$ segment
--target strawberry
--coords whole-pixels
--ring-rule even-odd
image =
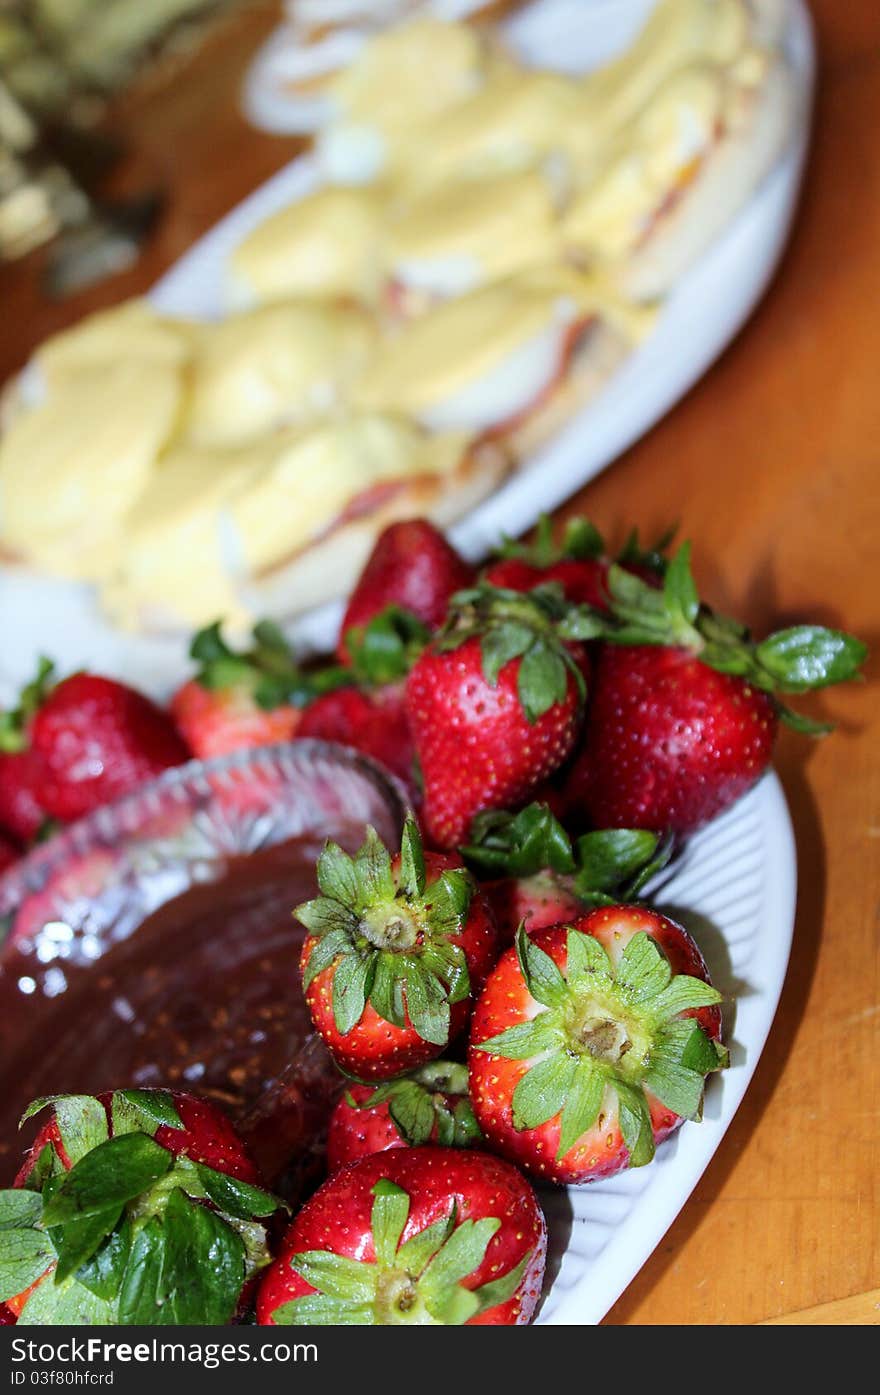
[[[563,763],[575,745],[582,718],[585,689],[582,645],[565,642],[588,637],[596,631],[592,613],[574,614],[557,586],[542,587],[526,595],[484,586],[457,595],[445,628],[414,664],[406,683],[407,708],[424,786],[423,822],[430,841],[439,847],[451,847],[465,840],[473,816],[481,809],[514,807],[523,802]]]
[[[23,691],[17,710],[5,714],[0,724],[0,748],[24,758],[13,776],[13,791],[5,802],[5,817],[30,828],[32,837],[38,815],[42,824],[47,816],[67,823],[126,793],[169,767],[184,762],[189,755],[169,716],[143,695],[128,686],[102,676],[81,672],[53,685],[54,666],[42,659],[36,680]]]
[[[569,521],[560,545],[554,544],[552,520],[544,514],[538,522],[536,541],[533,545],[521,544],[506,538],[497,558],[483,571],[483,579],[494,586],[525,592],[548,582],[559,582],[568,600],[604,611],[609,605],[607,579],[611,560],[607,555],[604,540],[593,524],[583,517]],[[644,551],[639,547],[637,535],[633,533],[617,560],[618,564],[640,576],[649,584],[657,585],[665,565],[663,552],[670,538],[664,537],[650,550]]]
[[[257,1320],[260,1325],[419,1324],[522,1325],[530,1320],[540,1295],[546,1256],[546,1225],[528,1183],[505,1161],[477,1151],[428,1146],[377,1153],[343,1168],[322,1185],[296,1217],[284,1238],[280,1255],[264,1277],[257,1297]]]
[[[414,749],[404,702],[403,687],[397,683],[368,691],[355,687],[345,687],[317,698],[303,711],[297,736],[329,740],[353,747],[383,764],[403,782],[412,797],[416,794],[413,769]]]
[[[71,1095],[36,1101],[25,1114],[25,1120],[49,1106],[52,1112],[33,1144],[11,1190],[0,1192],[0,1226],[5,1237],[1,1295],[8,1318],[31,1324],[183,1324],[220,1325],[232,1321],[259,1270],[270,1261],[265,1224],[281,1204],[261,1187],[254,1167],[232,1125],[214,1105],[185,1093],[140,1089],[93,1096]]]
[[[272,622],[262,621],[253,626],[253,645],[246,653],[235,653],[223,638],[219,621],[196,633],[190,646],[190,656],[199,663],[198,673],[174,694],[170,706],[177,728],[193,755],[200,758],[223,755],[234,751],[290,741],[298,731],[304,703],[348,678],[335,668],[308,674],[300,670],[281,631]]]
[[[27,844],[37,840],[48,821],[48,815],[40,803],[40,791],[47,779],[41,755],[29,748],[18,751],[0,752],[0,827]]]
[[[783,630],[756,644],[742,626],[701,606],[690,571],[690,547],[686,543],[669,563],[661,591],[614,566],[609,571],[611,613],[594,670],[592,698],[584,742],[565,784],[566,810],[600,827],[625,826],[689,833],[727,808],[753,785],[769,765],[780,720],[800,731],[818,733],[828,730],[782,707],[776,693],[800,693],[855,677],[867,651],[864,645],[850,635],[806,624]]]
[[[340,629],[337,652],[340,663],[350,663],[362,647],[368,626],[390,608],[419,623],[427,633],[443,623],[451,596],[457,591],[473,584],[475,573],[427,519],[413,519],[390,524],[379,536],[348,603]],[[374,681],[390,681],[380,677]]]
[[[343,1071],[367,1079],[390,1078],[438,1057],[467,1021],[473,994],[479,991],[495,959],[496,933],[489,909],[458,857],[424,852],[418,829],[411,815],[405,823],[400,854],[393,859],[372,828],[354,859],[328,839],[316,870],[321,895],[294,911],[309,932],[302,948],[303,987],[314,1025]]]
[[[645,885],[668,861],[673,841],[645,830],[615,829],[589,832],[573,843],[564,828],[545,803],[533,802],[517,813],[490,811],[476,815],[471,828],[471,842],[460,849],[468,865],[479,875],[507,874],[482,884],[494,914],[502,946],[512,944],[516,928],[524,922],[528,933],[575,918],[590,906],[633,900]]]
[[[469,1147],[478,1144],[481,1137],[468,1096],[466,1065],[450,1061],[434,1061],[410,1074],[382,1084],[377,1087],[354,1083],[337,1103],[330,1119],[327,1142],[327,1164],[330,1172],[371,1153],[434,1142],[448,1146]]]
[[[561,1183],[583,1183],[652,1161],[656,1144],[686,1120],[700,1118],[706,1074],[725,1066],[728,1056],[721,1044],[720,994],[709,984],[708,971],[696,945],[683,927],[646,908],[614,906],[597,908],[572,923],[527,935],[522,927],[490,977],[473,1013],[468,1060],[471,1097],[476,1116],[489,1144],[536,1176]]]
[[[40,802],[40,789],[48,781],[43,756],[26,745],[28,725],[46,695],[55,666],[46,657],[40,657],[36,678],[22,689],[16,707],[0,713],[0,828],[27,845],[36,840],[47,823],[47,814]]]

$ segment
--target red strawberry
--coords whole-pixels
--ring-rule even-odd
[[[606,559],[562,560],[545,567],[539,567],[520,558],[506,558],[491,564],[484,573],[484,580],[493,586],[526,592],[549,582],[559,582],[567,598],[573,602],[591,605],[603,611],[609,605],[605,581],[610,563]]]
[[[257,1320],[260,1325],[370,1324],[519,1325],[529,1322],[540,1296],[546,1253],[546,1226],[530,1187],[512,1166],[485,1153],[430,1146],[376,1153],[342,1169],[321,1186],[295,1219],[284,1238],[281,1253],[264,1278],[257,1298]]]
[[[603,612],[609,608],[608,575],[611,559],[607,556],[604,541],[595,526],[584,517],[571,520],[565,530],[561,544],[554,544],[552,520],[545,514],[539,521],[535,544],[525,545],[506,540],[498,560],[492,562],[483,574],[484,580],[495,586],[525,592],[548,582],[559,582],[568,601],[595,607]],[[617,561],[623,568],[640,576],[649,584],[658,585],[665,562],[663,552],[669,538],[661,539],[653,550],[644,551],[639,546],[637,534],[633,533]]]
[[[473,584],[475,570],[459,556],[433,524],[423,518],[392,523],[380,534],[350,599],[341,625],[337,653],[341,663],[351,663],[353,649],[358,648],[367,625],[389,607],[405,612],[430,631],[436,629],[444,620],[450,597],[457,591]]]
[[[352,1084],[337,1104],[330,1119],[327,1142],[327,1163],[330,1173],[369,1154],[393,1148],[414,1147],[430,1142],[451,1146],[468,1147],[477,1145],[482,1138],[468,1097],[467,1069],[465,1065],[448,1061],[434,1061],[411,1074],[377,1086]]]
[[[582,717],[585,687],[582,646],[563,641],[592,632],[590,614],[583,629],[571,624],[568,605],[553,592],[516,593],[485,587],[461,594],[445,629],[416,662],[406,682],[407,708],[424,786],[424,824],[430,840],[439,847],[451,847],[465,840],[473,815],[482,810],[521,805],[563,762],[575,745]]]
[[[336,668],[306,674],[298,665],[281,631],[272,622],[262,621],[254,626],[252,648],[237,654],[223,639],[219,621],[196,634],[190,647],[190,656],[200,664],[197,674],[177,691],[169,705],[178,729],[193,755],[202,758],[223,755],[234,751],[290,741],[298,731],[304,704],[348,678]]]
[[[174,694],[170,706],[177,728],[193,755],[201,759],[223,755],[239,750],[286,742],[294,737],[301,718],[301,709],[286,704],[272,710],[261,710],[247,692],[233,688],[221,691],[210,691],[197,680],[190,680]]]
[[[47,822],[47,814],[41,803],[40,793],[47,779],[43,756],[28,746],[28,726],[47,694],[55,668],[50,660],[40,657],[36,678],[21,691],[17,707],[0,713],[0,827],[27,845],[36,839]]]
[[[122,1090],[96,1097],[71,1095],[33,1103],[26,1119],[51,1104],[52,1114],[39,1133],[10,1191],[0,1192],[4,1236],[11,1242],[0,1292],[8,1319],[40,1324],[226,1324],[239,1310],[257,1272],[270,1260],[264,1221],[276,1213],[280,1202],[259,1187],[256,1171],[232,1125],[214,1105],[187,1094],[157,1090]]]
[[[48,815],[69,822],[126,793],[171,766],[184,762],[189,756],[168,715],[146,697],[127,686],[105,677],[83,673],[73,675],[53,689],[37,712],[30,726],[30,744],[45,760],[47,780],[38,793]]]
[[[477,1119],[491,1145],[536,1176],[556,1182],[583,1183],[652,1161],[656,1145],[686,1119],[700,1118],[706,1074],[727,1064],[721,1041],[720,995],[710,986],[705,962],[684,927],[641,907],[615,906],[596,909],[568,926],[547,929],[530,938],[520,929],[515,947],[503,954],[475,1008],[470,1035],[469,1060],[471,1098]]]
[[[666,865],[673,843],[645,830],[615,829],[590,832],[573,841],[546,804],[533,802],[515,814],[500,810],[481,813],[472,821],[471,842],[460,850],[477,875],[501,876],[482,885],[493,911],[502,945],[507,948],[521,922],[529,933],[578,917],[590,906],[633,900],[655,873]]]
[[[527,877],[511,877],[484,884],[484,890],[490,903],[499,933],[499,941],[505,948],[513,943],[515,933],[520,924],[524,924],[529,933],[570,920],[583,913],[585,904],[557,873],[548,870],[535,873]]]
[[[666,829],[683,836],[715,816],[750,789],[770,763],[779,718],[802,731],[825,730],[780,706],[774,692],[798,693],[855,677],[866,648],[849,635],[813,626],[797,626],[754,644],[742,627],[701,607],[693,584],[687,543],[670,562],[661,592],[614,567],[609,574],[612,618],[594,668],[592,700],[583,745],[565,784],[566,808],[596,825]]]
[[[466,1022],[473,996],[483,984],[496,955],[496,932],[488,907],[458,858],[424,852],[417,826],[410,816],[404,829],[400,855],[392,859],[372,828],[354,859],[329,840],[318,862],[317,875],[321,895],[294,912],[309,931],[303,946],[301,962],[306,1000],[315,1026],[343,1071],[368,1079],[390,1078],[438,1057]]]
[[[391,685],[368,692],[356,687],[345,687],[317,698],[303,712],[297,736],[329,740],[354,747],[383,764],[403,781],[411,795],[415,795],[413,770],[414,748],[405,708],[403,690],[400,685]]]
[[[0,827],[25,843],[34,842],[47,820],[47,815],[40,803],[39,792],[47,779],[41,755],[28,748],[18,751],[0,752]]]
[[[0,718],[0,749],[10,754],[0,759],[19,762],[5,771],[7,788],[0,802],[2,817],[19,836],[32,837],[48,816],[67,823],[120,796],[169,767],[187,760],[188,753],[169,716],[143,695],[117,681],[81,671],[53,686],[53,664],[42,658],[36,680],[23,690],[18,708]]]

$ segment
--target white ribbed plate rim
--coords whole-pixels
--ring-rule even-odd
[[[709,1081],[703,1122],[685,1125],[659,1148],[654,1163],[602,1182],[558,1192],[542,1189],[541,1198],[549,1219],[551,1260],[560,1263],[536,1321],[551,1324],[596,1324],[604,1317],[653,1251],[687,1201],[717,1149],[744,1096],[764,1048],[781,995],[791,949],[796,905],[796,852],[790,816],[778,777],[771,771],[746,797],[691,839],[673,873],[651,896],[657,908],[689,923],[707,959],[714,982],[725,995],[725,1040],[732,1055],[730,1068]],[[569,1218],[572,1228],[561,1251]]]

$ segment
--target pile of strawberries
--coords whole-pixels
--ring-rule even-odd
[[[399,848],[386,848],[371,828],[354,856],[328,841],[317,865],[318,896],[295,910],[307,932],[299,968],[312,1022],[349,1083],[330,1120],[326,1181],[285,1228],[238,1141],[228,1155],[206,1155],[186,1112],[201,1107],[208,1135],[230,1128],[211,1106],[155,1091],[58,1102],[13,1191],[0,1194],[0,1225],[16,1233],[22,1283],[7,1277],[5,1320],[62,1321],[230,1321],[254,1299],[259,1323],[525,1323],[539,1302],[546,1247],[545,1224],[528,1180],[580,1184],[652,1161],[657,1144],[684,1121],[700,1119],[706,1076],[725,1065],[719,994],[689,933],[639,900],[644,887],[687,835],[739,799],[768,767],[780,721],[814,734],[827,729],[785,707],[781,698],[856,677],[866,649],[846,633],[803,624],[755,641],[744,627],[701,604],[691,573],[689,548],[640,550],[636,538],[612,561],[594,528],[578,520],[556,548],[546,523],[532,548],[511,544],[478,575],[426,521],[393,524],[380,538],[347,608],[334,658],[302,666],[274,626],[258,624],[246,653],[231,649],[217,624],[196,635],[191,651],[199,669],[164,710],[110,679],[79,673],[55,685],[49,664],[0,724],[0,822],[13,850],[181,760],[308,736],[343,742],[381,761],[406,788],[410,807]],[[212,1244],[227,1268],[177,1293],[174,1262]]]

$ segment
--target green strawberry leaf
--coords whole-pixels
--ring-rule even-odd
[[[565,701],[567,693],[569,668],[558,648],[543,640],[536,640],[524,654],[520,664],[517,680],[518,695],[527,721],[532,725],[554,706]]]
[[[578,867],[575,879],[575,889],[580,896],[593,891],[611,892],[615,890],[651,863],[661,842],[659,834],[639,829],[610,829],[591,832],[577,839],[576,854]]]
[[[780,720],[785,726],[799,734],[814,737],[820,737],[830,734],[834,729],[834,725],[830,723],[817,721],[794,711],[782,703],[777,703],[777,709]]]
[[[534,543],[522,543],[503,535],[501,545],[493,555],[506,559],[517,559],[539,568],[547,568],[562,560],[592,560],[602,557],[605,552],[605,544],[602,535],[592,522],[584,516],[567,521],[560,545],[554,541],[554,522],[548,514],[541,514],[536,527]]]
[[[561,1159],[595,1123],[601,1108],[605,1090],[605,1081],[600,1071],[594,1068],[588,1060],[582,1060],[575,1071],[570,1090],[563,1103],[557,1159]]]
[[[430,629],[411,612],[397,605],[390,605],[372,617],[366,625],[353,626],[346,630],[343,642],[350,659],[353,674],[360,681],[371,686],[381,686],[404,678],[430,639]]]
[[[484,811],[476,816],[471,826],[471,842],[460,849],[463,856],[483,874],[525,877],[548,868],[563,874],[573,872],[576,865],[569,836],[546,804],[534,802],[516,813],[500,810]]]
[[[641,1004],[663,992],[671,982],[672,972],[667,959],[655,940],[645,932],[639,932],[628,942],[617,966],[616,977],[618,984],[627,990],[634,1002]]]
[[[112,1303],[118,1296],[123,1280],[129,1256],[133,1232],[131,1222],[126,1218],[121,1225],[111,1231],[90,1258],[76,1272],[76,1280],[99,1298]]]
[[[699,598],[690,568],[691,546],[690,542],[685,542],[672,557],[666,566],[663,583],[663,595],[667,611],[675,629],[687,635],[697,617],[700,606]]]
[[[375,1266],[328,1251],[315,1250],[295,1253],[290,1258],[290,1267],[302,1278],[324,1296],[347,1303],[371,1303],[375,1300],[376,1277]]]
[[[371,1215],[371,1228],[377,1262],[384,1267],[392,1267],[409,1214],[410,1198],[404,1189],[387,1178],[379,1178],[372,1190],[374,1200]]]
[[[50,1239],[43,1231],[34,1227],[10,1228],[3,1231],[0,1253],[0,1301],[6,1301],[21,1294],[41,1277],[55,1260],[55,1252]]]
[[[578,1067],[577,1058],[558,1051],[533,1066],[521,1077],[514,1090],[511,1102],[514,1126],[518,1130],[538,1128],[561,1112],[574,1085]]]
[[[42,1197],[36,1192],[20,1188],[7,1189],[0,1192],[0,1232],[12,1229],[27,1229],[36,1225],[42,1216]]]
[[[445,986],[446,994],[450,1005],[468,998],[470,991],[470,978],[465,954],[461,946],[442,939],[425,944],[421,957],[421,965]]]
[[[174,1320],[172,1310],[166,1306],[166,1290],[164,1280],[166,1261],[167,1233],[164,1224],[155,1216],[150,1218],[134,1232],[118,1295],[118,1321],[124,1325],[150,1325],[171,1324]]]
[[[414,1234],[409,1240],[397,1248],[395,1263],[397,1267],[413,1277],[419,1277],[429,1263],[444,1245],[455,1228],[457,1216],[457,1208],[454,1202],[449,1214]]]
[[[506,665],[514,659],[526,654],[535,639],[534,631],[528,624],[512,622],[488,630],[481,642],[481,652],[483,676],[490,687],[496,687],[501,672]]]
[[[470,874],[464,869],[447,869],[428,887],[428,923],[436,936],[456,935],[461,932],[467,917],[474,889]]]
[[[139,1130],[153,1136],[160,1125],[183,1130],[183,1124],[169,1091],[128,1089],[114,1092],[111,1103],[114,1135]]]
[[[478,1300],[478,1312],[483,1313],[508,1302],[514,1297],[522,1282],[532,1254],[530,1250],[515,1267],[499,1278],[489,1282],[474,1291],[474,1295]]]
[[[413,1079],[401,1079],[375,1091],[360,1107],[365,1108],[387,1101],[389,1115],[400,1137],[412,1147],[426,1143],[430,1138],[436,1119],[434,1102],[427,1090]]]
[[[377,1014],[386,1021],[399,1028],[404,1028],[406,1020],[402,989],[402,982],[406,974],[407,964],[395,955],[390,953],[381,953],[376,956],[374,981],[370,992],[370,1001]]]
[[[239,1235],[215,1213],[187,1197],[178,1187],[170,1193],[165,1212],[165,1239],[162,1284],[176,1325],[220,1326],[228,1324],[234,1315],[245,1279],[245,1247]]]
[[[264,1190],[200,1163],[196,1165],[199,1178],[208,1197],[224,1215],[247,1221],[271,1216],[284,1204],[281,1200]]]
[[[314,979],[332,965],[337,958],[351,956],[354,952],[349,929],[338,927],[322,933],[312,947],[303,976],[303,986],[306,991]],[[318,903],[315,901],[299,907],[296,912],[297,916],[312,934],[321,934],[312,927],[315,923],[311,913]]]
[[[58,1284],[44,1282],[38,1285],[30,1295],[18,1319],[18,1326],[72,1326],[101,1327],[111,1325],[119,1321],[111,1304],[80,1283],[72,1276]]]
[[[107,1212],[112,1205],[121,1205],[141,1195],[169,1170],[173,1160],[171,1154],[145,1135],[129,1133],[103,1142],[84,1155],[65,1176],[44,1209],[43,1222],[48,1228]]]
[[[15,708],[0,712],[0,753],[16,753],[22,751],[28,744],[27,732],[30,721],[42,705],[55,683],[55,664],[45,656],[39,656],[37,674],[33,680],[22,688]]]
[[[799,693],[850,680],[856,676],[867,655],[867,646],[847,633],[818,626],[800,625],[773,634],[755,646],[755,658],[772,677],[777,687],[784,692]]]
[[[413,1027],[423,1040],[442,1047],[448,1043],[450,1031],[450,997],[440,980],[434,974],[427,972],[418,961],[411,963],[405,982],[406,1009]]]
[[[361,907],[361,898],[356,867],[354,859],[332,840],[328,839],[317,863],[317,881],[322,895],[353,909]]]
[[[676,975],[667,986],[657,996],[651,1004],[651,1011],[657,1021],[676,1016],[684,1011],[717,1004],[721,1001],[721,994],[709,984],[700,979],[686,975]]]
[[[374,1325],[376,1321],[374,1303],[355,1304],[346,1299],[331,1298],[320,1294],[303,1296],[280,1305],[272,1313],[273,1322],[277,1325],[324,1325],[328,1326],[351,1325]]]
[[[482,1043],[475,1045],[475,1049],[511,1060],[531,1060],[548,1051],[556,1050],[563,1042],[562,1029],[545,1013],[539,1013],[532,1019],[514,1025]]]
[[[655,1150],[650,1112],[642,1089],[628,1086],[619,1081],[615,1085],[618,1097],[618,1116],[621,1133],[629,1154],[630,1167],[637,1167],[645,1165],[653,1159]]]
[[[592,936],[570,928],[566,938],[566,978],[569,985],[575,987],[599,980],[605,980],[609,985],[614,981],[614,971],[609,956],[599,941]]]
[[[399,878],[401,892],[409,899],[416,899],[424,893],[426,882],[426,867],[422,840],[418,825],[412,813],[407,812],[401,843],[401,854]]]
[[[341,1035],[347,1035],[360,1020],[371,991],[376,970],[376,956],[369,954],[362,957],[348,952],[338,959],[332,982],[332,1006],[335,1025]]]
[[[21,1125],[49,1106],[53,1106],[61,1140],[70,1163],[75,1163],[93,1148],[108,1138],[108,1126],[104,1107],[96,1098],[86,1095],[53,1095],[41,1097],[32,1102],[25,1111],[20,1121]]]
[[[58,1257],[58,1262],[55,1274],[55,1282],[59,1283],[89,1261],[118,1223],[122,1209],[121,1203],[116,1203],[103,1210],[79,1220],[71,1220],[61,1226],[49,1227],[49,1232]]]
[[[644,1078],[644,1085],[658,1100],[677,1115],[688,1120],[695,1120],[700,1117],[704,1090],[704,1078],[702,1074],[687,1068],[658,1052]]]
[[[355,857],[354,868],[361,894],[367,904],[393,899],[396,890],[391,867],[391,859],[387,849],[374,828],[368,826],[364,842]]]
[[[526,932],[524,924],[520,924],[516,936],[516,949],[521,971],[531,996],[537,1001],[549,1007],[557,1005],[565,999],[567,992],[565,979],[554,961],[530,939]]]
[[[419,1290],[430,1313],[444,1322],[449,1319],[441,1316],[445,1298],[449,1291],[479,1268],[485,1258],[489,1244],[501,1227],[501,1223],[496,1217],[488,1217],[476,1221],[466,1220],[457,1225],[423,1272],[419,1285]]]

